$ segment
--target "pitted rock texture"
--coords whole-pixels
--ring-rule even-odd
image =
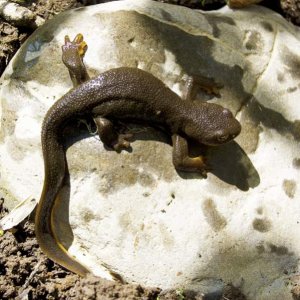
[[[277,14],[261,7],[251,7],[233,12],[229,8],[207,13],[149,1],[118,1],[118,2],[77,9],[57,16],[36,31],[25,43],[13,60],[1,79],[0,190],[10,206],[30,196],[39,199],[43,181],[43,168],[40,140],[41,123],[48,108],[72,87],[68,72],[61,61],[61,47],[66,33],[72,37],[81,31],[89,46],[85,59],[89,72],[92,76],[114,67],[124,66],[137,67],[151,72],[181,96],[187,75],[198,74],[213,78],[223,86],[220,98],[212,98],[203,92],[198,94],[198,101],[216,102],[230,109],[242,123],[242,132],[234,142],[220,147],[202,149],[206,154],[212,169],[206,180],[196,174],[176,173],[172,164],[170,138],[157,130],[129,125],[128,130],[136,133],[131,152],[117,153],[105,150],[97,136],[89,134],[81,119],[65,130],[70,181],[63,189],[55,213],[56,231],[63,243],[78,259],[90,267],[94,274],[104,276],[103,265],[119,274],[127,281],[165,288],[185,288],[218,296],[227,283],[240,288],[249,299],[292,299],[288,280],[299,267],[300,243],[298,237],[300,218],[299,162],[300,116],[299,96],[300,32]],[[199,148],[195,145],[192,150],[196,154]]]

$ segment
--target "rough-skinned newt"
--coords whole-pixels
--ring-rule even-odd
[[[35,231],[39,244],[43,251],[49,258],[68,269],[81,275],[85,275],[90,271],[69,255],[67,251],[57,239],[53,230],[53,224],[52,211],[63,183],[65,176],[67,162],[61,135],[63,129],[68,121],[75,117],[93,116],[100,138],[105,145],[118,150],[130,145],[127,140],[128,136],[117,134],[111,119],[132,119],[144,121],[149,125],[159,124],[167,128],[172,136],[173,148],[173,164],[176,169],[187,171],[197,171],[205,175],[206,167],[203,157],[189,157],[187,139],[192,139],[202,144],[209,145],[218,145],[230,141],[240,133],[242,127],[229,110],[217,104],[191,101],[192,91],[196,80],[203,89],[214,94],[218,93],[217,85],[210,79],[199,77],[191,77],[187,84],[187,91],[185,97],[186,102],[170,89],[159,79],[147,72],[136,68],[122,67],[109,70],[90,80],[83,59],[87,47],[80,33],[72,42],[67,36],[63,48],[63,61],[69,71],[74,87],[54,104],[48,111],[43,122],[41,135],[45,174],[43,190],[36,213],[35,222]]]

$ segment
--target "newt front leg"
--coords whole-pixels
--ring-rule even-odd
[[[208,168],[205,162],[204,156],[192,157],[189,156],[188,143],[186,139],[177,134],[173,134],[172,137],[173,149],[172,156],[173,160],[173,164],[176,169],[180,171],[189,172],[200,172],[203,177],[207,177],[207,170]]]
[[[189,155],[188,141],[182,136],[178,134],[173,134],[172,136],[173,150],[172,154],[174,167],[178,170],[188,172],[200,172],[203,177],[207,177],[207,172],[209,168],[206,163],[205,156],[191,157]],[[216,83],[213,79],[204,77],[199,75],[194,76],[189,76],[186,82],[183,97],[182,97],[184,101],[193,101],[196,95],[199,88],[210,94],[220,97],[219,89],[221,88],[221,85]]]

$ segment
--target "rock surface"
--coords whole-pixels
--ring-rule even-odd
[[[40,140],[40,126],[46,112],[53,102],[68,91],[72,86],[67,71],[61,61],[61,46],[65,35],[75,36],[79,32],[83,33],[89,46],[85,61],[91,76],[114,67],[125,66],[138,67],[151,72],[176,92],[182,95],[187,74],[199,74],[213,78],[224,86],[219,99],[209,99],[207,95],[200,93],[199,98],[219,103],[231,109],[242,124],[242,132],[235,142],[216,148],[206,149],[212,171],[205,180],[196,174],[177,173],[172,166],[170,141],[165,135],[149,128],[130,129],[137,131],[132,153],[106,151],[97,137],[86,133],[85,126],[73,124],[75,129],[68,129],[68,146],[67,156],[70,173],[70,189],[65,187],[55,215],[58,234],[69,251],[98,274],[103,276],[103,265],[123,276],[126,280],[152,286],[196,289],[216,296],[227,282],[239,287],[249,299],[293,299],[288,286],[289,278],[299,271],[300,243],[297,238],[300,225],[300,191],[298,185],[300,177],[300,111],[299,98],[300,32],[274,13],[264,8],[253,7],[234,12],[227,8],[215,12],[205,13],[149,1],[120,1],[76,10],[61,14],[37,30],[27,41],[14,58],[1,79],[0,192],[10,207],[28,197],[39,198],[43,181],[43,168]]]

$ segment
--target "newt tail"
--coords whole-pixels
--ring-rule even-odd
[[[37,208],[35,220],[35,231],[38,242],[43,252],[55,262],[80,275],[84,276],[89,273],[89,270],[72,258],[64,247],[56,237],[53,231],[52,222],[52,210],[58,196],[58,194],[62,186],[65,175],[66,164],[65,151],[55,135],[50,135],[45,132],[44,138],[46,141],[43,148],[47,149],[44,153],[44,158],[46,162],[51,162],[51,166],[45,162],[45,173],[44,184],[42,193],[39,204]],[[52,156],[55,152],[55,157]]]

